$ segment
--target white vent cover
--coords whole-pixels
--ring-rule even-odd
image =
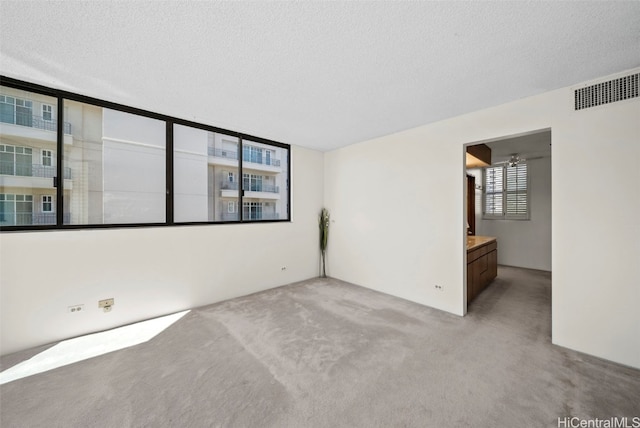
[[[575,98],[575,111],[587,108],[638,97],[640,84],[640,73],[637,73],[616,79],[596,84],[575,90],[574,98]]]

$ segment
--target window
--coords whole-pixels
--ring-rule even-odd
[[[270,220],[289,220],[290,188],[290,146],[280,143],[208,126],[12,79],[3,76],[0,88],[0,121],[10,125],[0,127],[0,225],[3,230],[26,230],[28,225],[46,225],[40,229],[154,225],[167,226],[179,223],[207,223]],[[27,126],[50,132],[35,132]]]
[[[64,203],[65,224],[81,225],[104,224],[131,224],[164,223],[166,214],[166,182],[165,173],[166,159],[165,146],[166,128],[164,122],[146,117],[65,99],[65,106],[71,115],[80,119],[74,127],[73,147],[65,149],[64,166],[73,170],[74,181],[79,185],[65,187]]]
[[[32,126],[33,120],[33,113],[32,108],[33,104],[32,101],[19,99],[15,98],[16,106],[15,112],[16,118],[16,124],[27,126]]]
[[[0,174],[5,175],[15,175],[15,146],[5,145],[0,145]]]
[[[263,190],[262,185],[263,178],[261,175],[249,174],[243,174],[243,188],[245,191],[260,192]]]
[[[52,157],[53,159],[52,151],[50,150],[42,150],[42,165],[45,166],[52,166]]]
[[[245,202],[243,205],[243,218],[250,220],[259,220],[263,219],[263,207],[261,202]]]
[[[246,162],[256,163],[260,164],[264,163],[262,155],[263,150],[262,148],[250,145],[245,145],[247,146],[243,146],[243,161]]]
[[[0,194],[0,224],[5,225],[29,225],[33,224],[33,195],[15,194]]]
[[[0,121],[6,123],[27,126],[32,126],[33,122],[33,102],[30,100],[8,95],[0,95]]]
[[[42,212],[44,213],[48,213],[53,212],[53,202],[52,204],[53,197],[49,195],[43,195],[42,198]]]
[[[33,176],[32,161],[32,149],[27,147],[6,145],[0,145],[0,161],[2,165],[0,172],[5,175],[29,176]]]
[[[42,119],[45,121],[52,121],[53,119],[53,106],[48,104],[42,104]]]
[[[250,140],[243,140],[243,159],[249,160],[243,163],[243,188],[244,192],[243,205],[243,219],[254,220],[277,220],[289,218],[289,152],[288,148],[283,148],[271,146],[258,141]]]
[[[512,166],[506,165],[489,167],[484,169],[484,200],[483,218],[488,219],[529,220],[529,212],[528,171],[526,163],[522,162]]]
[[[5,225],[14,225],[15,223],[14,216],[15,218],[15,195],[5,194],[0,194],[0,224]]]
[[[229,222],[288,219],[288,168],[279,162],[283,158],[288,167],[288,148],[284,147],[280,148],[263,142],[245,140],[226,134],[182,125],[174,124],[173,129],[174,155],[174,222]],[[241,150],[244,155],[239,160],[237,155]]]
[[[49,132],[33,132],[34,128],[41,130],[47,130],[39,116],[34,116],[33,108],[42,104],[52,105],[56,104],[56,98],[24,90],[1,86],[0,91],[0,122],[9,125],[0,127],[0,193],[2,197],[0,204],[1,217],[0,226],[19,226],[26,228],[35,225],[56,225],[55,215],[43,215],[40,196],[44,194],[52,195],[56,193],[54,185],[55,168],[53,166],[53,154],[57,143],[56,134]],[[34,213],[34,198],[36,202]]]
[[[202,129],[180,125],[174,125],[174,221],[179,222],[208,222],[239,221],[240,217],[236,210],[229,207],[238,203],[240,196],[238,183],[233,179],[239,168],[239,161],[237,157],[239,142],[238,138]]]

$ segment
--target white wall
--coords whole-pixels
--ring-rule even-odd
[[[640,262],[640,193],[637,188],[640,180],[640,98],[632,101],[621,102],[564,115],[553,127],[552,188],[553,220],[553,290],[552,299],[553,341],[557,344],[635,367],[640,368]]]
[[[527,161],[530,184],[529,188],[530,196],[530,219],[526,221],[518,220],[482,220],[482,201],[480,196],[480,204],[476,206],[477,217],[476,228],[476,235],[494,236],[498,238],[498,263],[504,265],[551,271],[552,259],[551,255],[552,237],[551,220],[552,216],[551,203],[551,159],[548,157],[540,159],[534,159]],[[479,179],[476,183],[482,183],[481,173]]]
[[[636,308],[640,297],[640,265],[637,261],[640,250],[640,230],[637,219],[640,196],[636,186],[640,179],[640,99],[629,100],[578,112],[573,111],[573,88],[565,88],[354,145],[327,153],[325,159],[325,203],[333,218],[328,254],[328,273],[332,276],[460,315],[464,314],[466,286],[464,193],[465,189],[464,144],[481,142],[543,129],[552,129],[552,197],[553,343],[640,368],[640,311]],[[597,177],[584,171],[602,171]],[[443,286],[442,292],[435,290],[435,283]]]
[[[4,354],[66,338],[121,325],[219,301],[316,276],[318,272],[317,223],[316,216],[322,206],[323,184],[323,153],[292,146],[292,176],[293,222],[277,223],[174,227],[5,233],[0,235],[0,304],[1,350]],[[115,297],[115,305],[111,313],[104,313],[97,308],[97,300]],[[85,310],[80,313],[66,313],[69,305],[85,304]]]
[[[463,221],[462,196],[464,181],[462,145],[441,144],[441,138],[446,138],[446,127],[434,127],[433,133],[428,135],[420,128],[355,145],[327,153],[325,159],[325,204],[330,211],[332,220],[328,248],[327,275],[458,314],[463,314],[462,301],[462,269],[463,229],[466,225],[466,215]],[[436,291],[435,284],[443,286],[443,291]]]

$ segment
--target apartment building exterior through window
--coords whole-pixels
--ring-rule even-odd
[[[2,86],[0,96],[0,226],[25,225],[54,225],[56,220],[53,210],[53,195],[57,192],[52,179],[56,175],[55,158],[57,139],[57,125],[53,117],[53,106],[57,103],[55,98]],[[69,179],[68,186],[72,188],[70,170],[65,170],[65,178]],[[40,203],[45,195],[51,198],[45,203]],[[46,112],[46,117],[36,114],[36,112]]]
[[[63,99],[64,114],[62,126],[62,180],[58,179],[58,102],[58,98],[7,86],[0,86],[0,226],[57,225],[56,206],[58,191],[62,187],[61,211],[64,225],[168,224],[167,213],[172,212],[172,223],[289,220],[289,146],[267,142],[257,138],[244,139],[236,135],[210,130],[205,127],[194,127],[69,99]],[[172,193],[168,200],[167,159],[172,156]],[[167,135],[171,135],[173,151],[167,154]],[[166,210],[170,199],[172,211]]]
[[[176,186],[174,213],[176,221],[238,221],[240,217],[239,205],[241,191],[243,202],[242,220],[275,220],[288,218],[288,149],[249,140],[242,140],[242,160],[238,155],[240,151],[240,140],[234,136],[181,125],[174,125],[174,178]],[[240,159],[242,163],[242,180],[240,180]]]

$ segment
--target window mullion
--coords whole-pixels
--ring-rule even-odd
[[[239,178],[238,193],[239,191],[238,199],[238,214],[239,222],[244,222],[244,201],[243,203],[244,195],[244,175],[243,170],[244,154],[243,139],[241,135],[238,139],[238,164]]]
[[[165,170],[166,178],[166,207],[165,222],[169,225],[174,224],[174,168],[173,131],[174,123],[171,121],[166,121],[166,136],[165,140],[166,158],[166,166]]]
[[[507,217],[508,185],[508,176],[507,165],[503,165],[502,168],[502,217],[505,218]]]
[[[56,173],[54,179],[54,185],[56,188],[56,224],[58,227],[64,225],[64,118],[64,101],[62,97],[57,97],[57,125],[56,134],[57,138],[56,167]]]

